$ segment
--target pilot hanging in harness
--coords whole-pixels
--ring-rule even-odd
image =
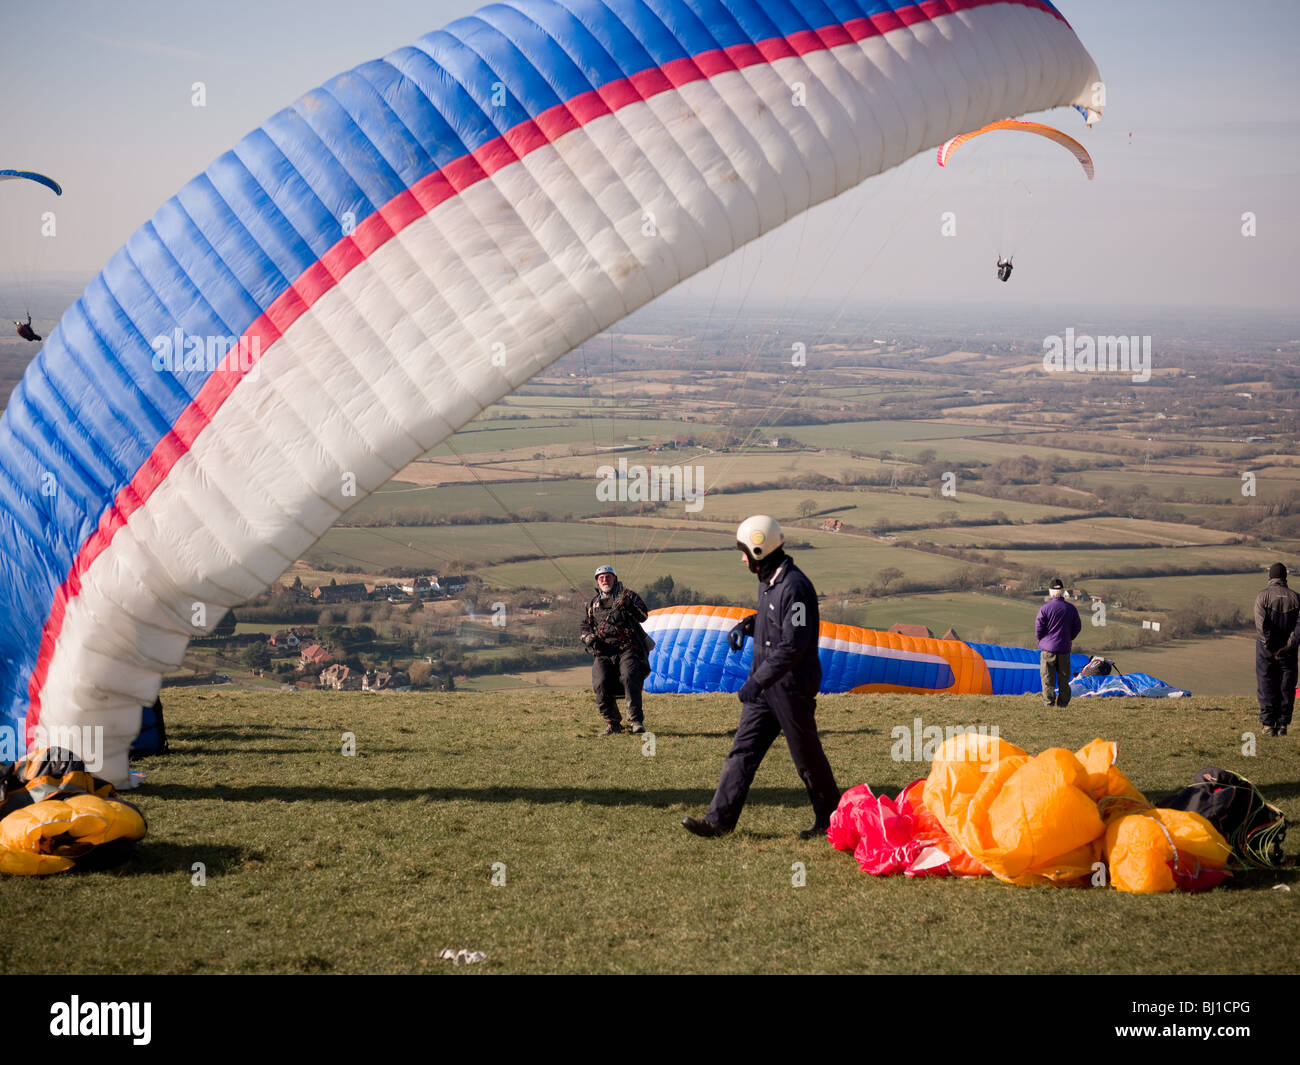
[[[1004,263],[999,254],[997,265],[997,276],[1000,281],[1005,282],[1009,281],[1013,267],[1012,261],[1013,257],[1009,257]]]
[[[32,327],[32,320],[29,312],[26,322],[13,321],[16,327],[16,333],[25,340],[32,342],[38,342],[42,340],[41,335],[37,334]]]

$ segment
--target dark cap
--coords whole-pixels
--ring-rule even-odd
[[[1288,570],[1284,564],[1278,562],[1272,564],[1268,572],[1269,579],[1275,579],[1280,578],[1285,579],[1288,575]]]
[[[1063,581],[1059,578],[1055,578],[1050,582],[1049,588],[1054,589],[1063,589],[1064,587]]]

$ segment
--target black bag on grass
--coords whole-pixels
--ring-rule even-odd
[[[1215,767],[1209,767],[1197,773],[1197,782],[1159,804],[1165,808],[1194,812],[1204,817],[1222,834],[1232,847],[1234,856],[1247,865],[1256,868],[1280,868],[1283,864],[1282,844],[1286,831],[1286,821],[1280,810],[1268,803],[1252,782],[1232,772]]]

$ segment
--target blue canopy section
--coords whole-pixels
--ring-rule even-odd
[[[1155,698],[1186,697],[1191,695],[1191,691],[1173,687],[1150,675],[1142,673],[1129,673],[1104,676],[1079,677],[1071,681],[1071,692],[1073,697],[1132,697]]]
[[[645,686],[646,692],[661,693],[738,692],[748,678],[753,656],[753,640],[746,640],[743,653],[731,653],[728,643],[728,628],[686,628],[682,627],[653,632],[656,646],[652,653],[654,666]]]
[[[983,657],[988,667],[992,684],[992,695],[1020,695],[1042,691],[1040,652],[1035,649],[976,643],[968,645]],[[1085,654],[1071,654],[1071,675],[1083,669],[1091,658]]]

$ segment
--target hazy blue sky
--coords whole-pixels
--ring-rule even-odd
[[[1219,0],[1061,0],[1059,6],[1095,57],[1108,89],[1106,118],[1089,132],[1072,110],[1056,111],[1045,119],[1084,141],[1096,160],[1097,180],[1089,184],[1068,155],[1043,142],[1006,135],[968,146],[942,171],[928,153],[784,227],[690,283],[688,294],[779,301],[811,299],[868,306],[927,299],[1037,303],[1077,299],[1097,308],[1152,304],[1293,307],[1300,287],[1299,185],[1300,5],[1291,0],[1242,0],[1228,8]],[[54,201],[43,189],[0,185],[0,239],[22,268],[93,272],[182,184],[271,114],[336,73],[391,50],[480,6],[473,2],[297,0],[179,4],[146,0],[110,4],[53,0],[21,5],[1,0],[7,52],[0,74],[2,164],[47,172],[64,182],[56,241],[33,241],[31,217]],[[994,254],[1014,250],[1019,270],[1005,287],[991,277]],[[957,213],[958,237],[939,235],[943,211]],[[191,84],[206,83],[207,107],[191,107]],[[1256,212],[1258,236],[1243,238],[1241,215]]]

